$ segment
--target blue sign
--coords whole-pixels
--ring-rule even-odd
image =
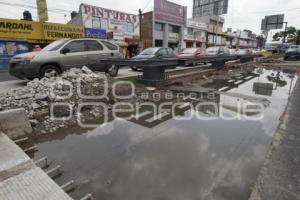
[[[91,28],[87,28],[85,29],[86,35],[86,37],[91,38],[107,39],[107,35],[106,30],[102,29],[95,29]]]
[[[20,54],[25,53],[29,51],[28,43],[24,41],[10,41],[0,40],[0,69],[7,69],[9,64],[10,59],[14,56]]]

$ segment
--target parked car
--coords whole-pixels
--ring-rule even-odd
[[[239,49],[237,50],[235,55],[246,55],[253,54],[252,50],[248,49]]]
[[[156,59],[173,58],[177,58],[176,54],[174,52],[171,48],[157,47],[153,47],[155,48],[148,48],[144,50],[138,55],[132,58],[132,60],[144,60],[158,58]],[[140,68],[135,66],[133,66],[130,68],[134,71],[136,71],[140,70]]]
[[[230,54],[230,52],[228,48],[226,47],[218,46],[214,46],[216,47],[210,47],[206,49],[207,54],[211,56],[229,56]]]
[[[178,57],[182,58],[183,57],[200,57],[207,56],[207,53],[205,49],[201,48],[187,48],[185,49],[181,52],[178,54]]]
[[[207,53],[205,49],[203,48],[187,48],[185,49],[181,52],[178,54],[179,59],[180,58],[189,58],[193,57],[194,58],[198,58],[207,56]],[[196,61],[189,63],[190,66],[194,66],[198,64]]]
[[[236,55],[237,49],[229,49],[230,53],[230,55]]]
[[[48,73],[60,74],[64,71],[71,68],[79,68],[86,66],[95,71],[104,71],[108,73],[112,76],[116,76],[118,73],[118,66],[108,66],[101,64],[101,59],[114,58],[122,58],[118,46],[106,40],[92,39],[61,39],[50,44],[38,52],[31,52],[14,56],[10,61],[9,68],[9,72],[11,75],[21,79],[26,79],[42,78]]]
[[[264,58],[268,57],[272,57],[273,53],[273,51],[271,50],[267,50],[263,49],[263,50],[256,52],[256,55],[260,57],[266,57]]]
[[[292,59],[296,59],[300,60],[300,46],[298,45],[292,45],[286,52],[284,58],[284,60]]]

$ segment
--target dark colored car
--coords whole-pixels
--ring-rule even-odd
[[[284,60],[292,59],[296,59],[300,60],[300,46],[294,45],[295,46],[291,46],[286,52],[284,58]]]
[[[216,46],[214,47],[210,47],[206,49],[207,54],[210,56],[227,56],[231,55],[230,50],[228,48],[220,46]]]
[[[157,59],[172,58],[177,58],[176,54],[175,54],[171,48],[157,47],[153,47],[155,48],[148,48],[144,50],[138,55],[132,58],[132,60],[145,60],[157,58]],[[141,69],[141,68],[135,66],[130,68],[133,69],[131,70],[137,71]]]

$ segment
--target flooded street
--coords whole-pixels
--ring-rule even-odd
[[[162,115],[163,120],[156,120],[151,112],[145,112],[137,121],[128,121],[118,118],[93,130],[80,130],[75,127],[66,133],[39,136],[34,142],[38,147],[38,151],[33,155],[34,161],[47,155],[54,165],[61,165],[64,171],[63,175],[54,180],[61,185],[71,180],[75,181],[77,188],[69,194],[75,199],[79,199],[87,193],[92,193],[96,199],[107,200],[144,200],[193,200],[197,199],[206,200],[247,200],[251,193],[251,188],[254,184],[267,153],[273,135],[278,126],[280,118],[285,109],[291,91],[297,80],[289,78],[288,74],[281,74],[279,79],[274,80],[278,71],[260,70],[251,75],[242,75],[235,80],[226,80],[227,85],[220,84],[216,81],[205,86],[220,91],[217,96],[218,114],[214,120],[201,120],[195,116],[188,120],[180,120]],[[234,117],[238,112],[236,108],[236,103],[248,102],[247,96],[263,99],[269,102],[264,111],[264,117],[258,120],[236,119],[227,120],[221,117],[221,114],[228,117]],[[188,116],[194,111],[186,108],[183,115]],[[200,115],[209,115],[208,110],[204,110]],[[155,124],[152,126],[145,126],[145,122]]]

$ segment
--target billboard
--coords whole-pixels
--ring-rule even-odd
[[[166,22],[168,23],[172,23],[180,25],[184,25],[186,21],[187,11],[187,7],[183,6],[170,2],[166,0],[154,0],[154,10],[155,20],[160,21]]]
[[[19,54],[28,52],[29,50],[29,46],[27,42],[23,41],[14,41],[0,40],[0,69],[7,69],[9,64],[10,59],[14,56]]]
[[[44,38],[43,33],[43,31],[41,23],[29,21],[21,20],[6,19],[0,18],[0,34],[1,38],[6,38],[25,39],[42,39]]]
[[[279,14],[281,15],[274,15],[266,16],[263,20],[262,18],[261,30],[266,31],[268,31],[274,29],[281,29],[283,28],[284,20],[284,14]]]
[[[193,11],[193,18],[208,16],[214,15],[218,15],[227,14],[228,10],[228,1],[230,0],[194,0]]]
[[[208,29],[208,28],[207,24],[202,22],[190,19],[188,19],[186,23],[186,26],[190,28],[200,29],[203,30],[207,31]]]
[[[47,4],[47,0],[36,0],[37,6],[38,17],[40,22],[44,22],[48,21],[48,13]]]
[[[80,7],[80,11],[82,14],[82,18],[83,24],[85,28],[100,29],[106,30],[106,32],[114,32],[118,33],[122,32],[124,35],[129,36],[138,36],[139,34],[139,18],[137,15],[131,14],[126,13],[113,10],[100,7],[93,6],[85,4],[81,4]]]
[[[43,23],[44,37],[47,40],[56,40],[66,38],[83,38],[85,37],[84,30],[83,26],[75,25],[71,25],[52,23]]]

